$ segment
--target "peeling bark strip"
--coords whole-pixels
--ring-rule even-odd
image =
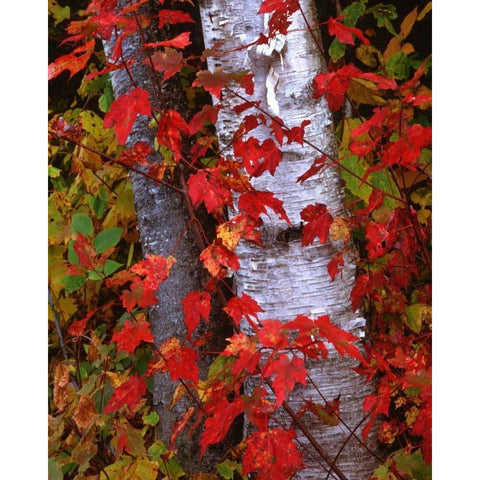
[[[204,0],[200,5],[206,47],[213,47],[218,41],[226,55],[207,59],[210,71],[219,65],[227,74],[249,69],[255,74],[255,93],[248,99],[261,102],[262,108],[281,118],[288,127],[299,126],[305,118],[311,121],[304,138],[332,156],[336,151],[331,115],[325,102],[313,100],[310,84],[314,76],[325,67],[300,12],[292,16],[291,32],[284,38],[278,38],[268,47],[234,50],[256,40],[259,34],[265,32],[265,17],[257,14],[261,2],[257,0]],[[355,271],[354,258],[346,259],[342,274],[332,282],[327,271],[327,264],[342,246],[333,242],[321,245],[317,242],[303,248],[297,235],[284,242],[282,234],[287,228],[287,224],[273,215],[264,217],[262,237],[265,248],[241,242],[236,251],[241,265],[235,276],[237,295],[245,293],[253,297],[264,309],[261,319],[293,320],[298,314],[318,316],[325,313],[340,327],[360,337],[364,336],[365,320],[352,312],[349,294],[353,286]],[[308,204],[325,203],[331,212],[342,213],[343,196],[338,173],[334,168],[326,168],[319,174],[299,184],[296,179],[311,166],[318,153],[311,147],[292,144],[282,147],[283,159],[273,177],[267,173],[251,181],[255,188],[272,192],[280,199],[294,226],[300,226],[300,213]],[[290,395],[289,403],[295,412],[301,407],[304,399],[320,401],[318,389],[328,401],[341,394],[341,415],[346,424],[359,435],[363,414],[362,403],[366,395],[374,393],[373,385],[366,385],[360,377],[349,369],[358,363],[341,357],[331,348],[328,361],[307,363],[308,372],[315,385],[310,382]],[[304,416],[303,420],[317,441],[350,480],[368,479],[379,461],[343,426],[326,427],[313,417]],[[228,146],[242,119],[228,107],[219,112],[217,128],[220,144],[226,156],[233,156],[233,150]],[[303,479],[326,478],[329,468],[317,468],[304,469],[297,477]],[[312,0],[301,0],[300,5],[307,19],[317,18]],[[261,141],[271,137],[267,127],[258,127],[252,134]],[[305,453],[305,465],[319,464],[318,455]],[[306,438],[297,430],[299,441],[307,446],[304,452],[313,452]],[[233,96],[227,100],[230,105],[242,102]],[[370,448],[375,451],[375,440],[370,440]]]

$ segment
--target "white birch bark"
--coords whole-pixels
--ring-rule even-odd
[[[324,100],[319,101],[312,98],[311,84],[313,77],[325,67],[300,13],[295,13],[284,45],[280,52],[274,50],[269,57],[255,48],[234,51],[237,47],[253,42],[264,29],[264,16],[256,14],[261,2],[257,0],[203,0],[200,5],[206,47],[212,47],[217,42],[223,42],[220,50],[230,52],[226,55],[208,59],[209,70],[219,65],[228,74],[249,68],[255,75],[255,93],[248,99],[261,102],[261,107],[280,117],[288,127],[299,126],[306,118],[312,122],[306,129],[306,139],[329,154],[336,154],[336,144],[332,127],[332,117]],[[328,314],[332,322],[362,338],[365,328],[365,320],[352,311],[349,295],[354,283],[355,267],[353,258],[346,259],[342,274],[331,282],[326,266],[341,246],[331,242],[321,245],[316,241],[310,246],[302,247],[299,237],[287,241],[277,239],[287,225],[273,214],[269,217],[263,216],[262,238],[266,248],[260,248],[249,243],[241,243],[236,250],[241,266],[235,276],[236,294],[246,293],[255,299],[265,311],[261,318],[292,320],[299,314],[314,315]],[[309,204],[325,203],[332,212],[341,213],[343,197],[338,171],[332,167],[300,184],[296,179],[309,168],[319,153],[310,147],[293,144],[282,148],[283,158],[273,178],[268,172],[252,182],[257,189],[271,191],[280,199],[293,225],[300,226],[300,211]],[[342,358],[330,348],[330,358],[326,361],[310,362],[307,366],[310,376],[323,395],[330,401],[341,393],[341,418],[353,430],[363,417],[362,404],[364,397],[374,392],[372,385],[366,385],[358,375],[349,369],[359,362]],[[350,434],[344,426],[326,427],[312,417],[303,417],[305,422],[318,442],[333,460],[340,450],[336,463],[350,480],[367,480],[379,461],[354,438],[347,439]],[[217,128],[220,146],[228,157],[234,153],[228,145],[241,120],[230,108],[220,110]],[[309,381],[306,387],[298,388],[290,394],[289,403],[296,412],[301,406],[303,398],[321,402],[317,390]],[[305,464],[318,466],[306,469],[297,476],[302,479],[326,478],[326,470],[318,467],[319,455],[305,456]],[[313,0],[301,0],[300,5],[311,24],[315,23],[316,14]],[[262,141],[270,136],[268,128],[260,127],[251,133]],[[272,73],[279,76],[276,93],[267,83],[273,78]],[[307,440],[298,432],[299,442],[307,444]],[[375,442],[370,439],[370,447],[376,450]],[[360,437],[360,428],[355,433]],[[279,39],[279,50],[283,39]],[[337,478],[333,473],[329,478]]]

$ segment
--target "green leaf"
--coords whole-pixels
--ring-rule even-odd
[[[97,235],[93,241],[93,245],[98,255],[99,254],[103,253],[110,248],[115,246],[119,241],[122,235],[123,229],[118,227],[112,227],[102,231]]]
[[[109,259],[107,259],[104,267],[102,271],[98,272],[94,271],[90,271],[88,274],[88,278],[92,280],[103,280],[104,278],[109,276],[124,265],[120,263]]]
[[[72,275],[66,275],[64,279],[65,290],[66,294],[69,294],[74,292],[81,288],[85,283],[86,279],[82,276]]]
[[[62,7],[59,5],[52,5],[49,9],[49,13],[55,20],[54,26],[58,25],[58,24],[64,20],[70,19],[70,7],[68,6]]]
[[[381,465],[374,471],[371,478],[375,480],[396,480],[396,476],[392,473],[386,465]]]
[[[344,25],[351,27],[355,26],[358,20],[364,13],[366,8],[364,2],[354,2],[342,11],[342,13],[344,16]]]
[[[410,475],[407,480],[431,480],[432,476],[432,469],[431,465],[426,465],[422,454],[420,450],[415,451],[412,455],[407,455],[406,450],[401,450],[392,455],[392,457],[396,464],[396,468],[405,474]]]
[[[53,165],[48,165],[48,176],[52,178],[57,178],[60,176],[61,170],[57,168],[52,166]]]
[[[93,233],[93,224],[92,220],[88,215],[84,214],[77,213],[72,216],[72,233],[76,234],[79,232],[86,236],[91,236]]]
[[[107,84],[105,88],[104,93],[100,96],[99,101],[99,108],[103,113],[107,113],[110,109],[110,106],[114,99],[113,90],[111,85]]]
[[[79,264],[79,261],[78,256],[75,251],[73,247],[73,246],[75,242],[73,240],[69,242],[68,249],[68,257],[67,257],[70,264]]]
[[[63,480],[63,475],[60,469],[55,461],[55,457],[52,457],[48,459],[48,478],[51,480]]]
[[[143,420],[146,425],[150,425],[153,426],[157,424],[159,422],[160,418],[158,414],[154,411],[151,412],[151,413],[143,417]]]
[[[241,474],[242,469],[240,464],[231,460],[227,460],[219,464],[218,463],[216,468],[218,472],[224,479],[229,480],[233,479],[235,472]]]
[[[399,51],[390,57],[386,64],[386,68],[388,76],[397,79],[407,79],[409,75],[410,65],[408,57],[403,51]]]
[[[432,314],[432,307],[426,304],[419,304],[414,304],[407,307],[405,311],[405,315],[404,319],[409,328],[416,333],[420,332],[424,323],[431,324]]]
[[[389,4],[378,4],[368,9],[367,12],[372,13],[377,21],[377,27],[385,27],[392,35],[397,36],[397,34],[390,20],[396,19],[398,15],[396,9],[395,5]]]
[[[346,49],[346,44],[339,42],[336,37],[332,42],[329,48],[329,54],[333,61],[337,61],[345,55]]]
[[[99,194],[95,196],[90,198],[90,206],[93,210],[96,217],[101,218],[105,211],[107,204],[108,199],[105,190],[103,186],[99,189]]]

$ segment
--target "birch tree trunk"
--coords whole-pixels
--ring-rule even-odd
[[[149,309],[149,317],[156,345],[160,345],[173,336],[183,339],[186,334],[181,301],[189,293],[204,288],[201,276],[202,266],[199,260],[200,248],[194,233],[183,194],[168,187],[158,184],[140,174],[132,172],[130,176],[133,188],[140,238],[143,254],[172,255],[173,250],[176,261],[166,281],[161,284],[156,294],[159,303]],[[135,86],[149,91],[151,103],[157,108],[177,110],[184,118],[189,118],[193,112],[189,112],[183,90],[177,81],[160,82],[153,72],[149,72],[143,62],[142,41],[137,33],[124,39],[122,43],[122,54],[125,61],[135,57],[135,62],[128,70],[122,69],[109,73],[116,98],[129,91]],[[172,382],[167,374],[154,374],[153,404],[161,420],[156,432],[157,436],[168,448],[172,427],[186,410],[186,398],[180,400],[173,408],[169,408],[178,382]],[[212,468],[221,455],[221,451],[210,450],[200,461],[198,439],[195,435],[188,439],[184,433],[176,441],[177,459],[185,470],[205,471]],[[139,116],[126,143],[128,149],[141,140],[153,148],[155,131],[148,128],[149,118]],[[105,54],[110,57],[116,39],[113,35],[111,41],[104,43]],[[212,303],[212,324],[217,327],[222,323]],[[158,105],[153,88],[162,88],[163,105]],[[199,368],[204,377],[208,367],[208,356]],[[184,190],[178,175],[169,182]],[[155,31],[147,41],[161,41],[159,32]],[[160,154],[155,152],[155,159],[161,161]],[[147,11],[154,18],[154,13],[151,8]],[[209,343],[205,348],[215,350]],[[142,35],[148,36],[149,32],[145,30]]]
[[[313,77],[326,68],[300,12],[295,12],[284,46],[282,37],[277,39],[278,49],[269,53],[265,47],[238,50],[239,46],[249,44],[265,31],[265,17],[257,14],[261,2],[257,0],[203,0],[200,5],[206,48],[221,42],[221,50],[229,54],[208,59],[209,69],[219,66],[227,73],[239,72],[248,68],[255,74],[255,93],[248,99],[261,102],[262,108],[281,118],[288,127],[299,126],[306,118],[312,122],[306,129],[305,139],[332,155],[336,154],[336,143],[333,133],[332,118],[325,101],[314,101],[310,87]],[[287,241],[281,234],[288,226],[273,215],[263,216],[262,239],[266,248],[260,248],[250,243],[241,243],[236,250],[241,266],[234,278],[237,296],[245,293],[254,298],[264,309],[263,318],[291,321],[299,314],[318,316],[327,313],[333,323],[360,337],[364,336],[365,320],[352,310],[349,294],[353,286],[355,270],[354,258],[346,259],[342,274],[331,282],[326,266],[341,246],[333,242],[302,247],[300,238],[293,236]],[[282,147],[283,159],[273,177],[266,173],[252,182],[256,189],[271,191],[280,199],[293,225],[300,226],[300,211],[309,204],[325,203],[331,212],[342,213],[343,197],[338,171],[330,167],[301,184],[295,180],[308,169],[319,154],[311,147],[292,144]],[[362,402],[366,395],[373,393],[374,388],[349,369],[359,363],[341,357],[331,348],[328,360],[306,364],[311,379],[306,386],[291,392],[289,402],[296,412],[301,406],[303,398],[321,402],[318,390],[329,401],[341,394],[341,417],[360,439],[360,425],[363,417]],[[303,418],[316,439],[350,480],[368,479],[379,461],[341,424],[336,427],[326,427],[312,417]],[[229,108],[220,110],[217,128],[220,145],[226,156],[234,154],[228,144],[242,119]],[[305,464],[318,466],[303,470],[298,477],[304,479],[325,478],[328,468],[318,469],[319,457],[306,454]],[[299,0],[306,18],[314,25],[316,16],[314,1]],[[270,136],[268,129],[262,126],[251,133],[262,142]],[[307,444],[306,438],[298,431],[299,442]],[[226,100],[230,105],[240,101],[233,97]],[[278,83],[276,92],[272,87],[278,74]],[[369,440],[370,448],[376,450],[375,441]]]

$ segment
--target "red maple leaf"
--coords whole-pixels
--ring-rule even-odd
[[[154,338],[150,328],[150,325],[146,319],[144,314],[139,314],[133,321],[129,319],[125,320],[125,321],[120,332],[115,332],[112,337],[112,342],[116,342],[118,350],[122,350],[130,354],[133,354],[138,345],[143,341],[150,343],[153,342]]]
[[[297,182],[303,183],[306,180],[312,176],[316,174],[322,170],[326,164],[327,157],[324,155],[321,156],[316,158],[313,163],[311,167],[303,174],[297,178]]]
[[[296,382],[306,385],[306,374],[307,372],[304,366],[304,362],[302,358],[296,357],[291,358],[286,354],[280,354],[278,358],[268,363],[262,374],[263,377],[274,377],[272,382],[276,397],[276,406],[279,407],[287,397],[293,389]]]
[[[391,245],[392,241],[389,230],[387,229],[385,225],[375,222],[371,222],[366,230],[365,237],[369,240],[365,247],[368,253],[368,257],[372,260],[377,258],[386,254],[387,250]]]
[[[278,165],[282,160],[282,156],[281,152],[272,139],[265,140],[262,144],[254,137],[250,137],[245,141],[240,139],[234,142],[234,155],[243,159],[242,163],[247,173],[255,177],[258,177],[268,170],[272,176],[273,176]],[[259,162],[261,158],[264,162]]]
[[[192,381],[194,384],[198,382],[199,367],[196,363],[199,357],[196,351],[190,347],[182,346],[177,337],[172,337],[161,345],[160,350],[160,355],[151,361],[147,369],[147,377],[158,371],[164,372],[168,371],[172,380],[175,381],[180,379]]]
[[[240,266],[238,258],[235,254],[224,246],[221,240],[217,238],[212,244],[202,251],[200,258],[204,263],[207,269],[212,276],[218,278],[223,278],[226,273],[224,269],[225,267],[237,271]]]
[[[295,443],[296,435],[294,430],[273,429],[265,431],[256,432],[247,437],[243,461],[243,474],[247,475],[258,470],[257,480],[289,480],[294,477],[296,473],[304,467],[301,455]]]
[[[365,364],[365,359],[357,347],[352,342],[358,341],[358,337],[349,332],[343,330],[330,322],[328,315],[319,316],[319,317],[314,321],[319,330],[319,334],[324,337],[328,342],[332,344],[342,357],[347,354]]]
[[[171,267],[175,263],[175,259],[170,256],[166,258],[159,255],[147,254],[145,259],[136,263],[130,270],[134,273],[143,277],[143,285],[150,290],[155,291],[157,290],[159,285],[168,277]]]
[[[149,93],[144,89],[137,87],[129,93],[122,95],[111,104],[110,111],[105,115],[104,124],[104,128],[110,128],[115,126],[115,133],[120,144],[124,145],[129,135],[138,114],[150,116],[152,107],[149,98]]]
[[[340,267],[344,266],[344,261],[343,254],[342,252],[338,252],[330,261],[327,266],[327,270],[330,276],[332,281],[333,281],[341,269]]]
[[[189,37],[191,32],[184,32],[170,40],[163,41],[151,43],[145,43],[144,46],[152,48],[161,47],[172,47],[182,49],[191,44]]]
[[[305,131],[306,127],[311,124],[311,120],[303,120],[300,126],[296,126],[291,128],[285,132],[288,140],[287,143],[290,144],[294,142],[298,143],[303,146]]]
[[[272,348],[277,349],[275,350],[286,348],[289,343],[288,330],[283,323],[278,320],[262,320],[262,328],[259,330],[258,335],[260,341],[265,347]]]
[[[254,372],[262,355],[257,349],[257,342],[252,338],[243,333],[238,333],[227,339],[230,343],[224,350],[221,355],[226,356],[234,356],[239,355],[232,367],[232,374],[238,373],[245,369],[250,373]]]
[[[285,220],[290,225],[292,225],[283,207],[283,202],[275,197],[273,193],[266,191],[251,190],[242,194],[239,199],[238,208],[246,213],[255,219],[258,219],[262,213],[267,214],[266,206],[267,207],[271,208],[280,218]]]
[[[317,236],[322,244],[328,240],[330,227],[333,222],[333,218],[324,204],[315,203],[315,205],[309,205],[301,211],[301,218],[307,223],[303,226],[302,235],[302,247],[312,243]]]
[[[122,301],[122,304],[127,311],[130,312],[137,306],[141,308],[146,308],[152,306],[156,304],[158,300],[155,295],[155,291],[145,286],[142,281],[137,279],[131,284],[129,289],[123,291],[120,297]]]
[[[99,263],[96,258],[97,256],[96,252],[92,244],[89,239],[80,232],[77,232],[75,241],[73,245],[73,248],[78,257],[79,263],[86,268],[94,271],[96,267],[100,267]]]
[[[236,397],[231,403],[225,398],[221,398],[215,402],[215,407],[213,415],[207,418],[205,422],[205,428],[200,441],[202,456],[208,446],[219,442],[223,440],[235,418],[244,411],[244,405],[241,397]]]
[[[204,105],[201,111],[195,113],[191,119],[188,124],[189,131],[189,135],[193,136],[194,135],[201,130],[204,125],[208,122],[212,124],[212,125],[216,123],[218,115],[218,111],[219,107],[210,105]]]
[[[221,91],[225,86],[229,84],[230,78],[227,74],[217,67],[213,73],[207,70],[202,70],[196,73],[196,80],[192,84],[193,87],[202,87],[210,93],[220,99],[221,95]]]
[[[208,212],[221,214],[223,205],[231,206],[233,200],[231,190],[224,187],[218,169],[205,169],[191,175],[187,182],[189,195],[192,200],[194,207],[198,207],[203,201]]]
[[[189,338],[198,325],[202,318],[208,324],[211,306],[211,295],[207,292],[194,291],[189,293],[182,301],[184,317],[185,323],[187,327],[187,337]]]
[[[69,326],[68,331],[67,329],[69,335],[76,336],[81,336],[83,333],[85,329],[87,323],[90,318],[95,314],[97,310],[93,310],[88,312],[86,316],[82,319],[74,322]]]
[[[144,377],[133,376],[128,378],[128,380],[115,389],[112,396],[105,407],[105,413],[110,413],[120,410],[125,404],[132,413],[141,401],[141,397],[146,393],[147,389],[146,383]]]
[[[184,64],[184,58],[182,53],[174,49],[170,48],[165,48],[164,52],[160,51],[155,52],[151,55],[151,59],[153,63],[153,66],[156,71],[164,72],[163,81],[165,81],[177,73],[180,72]],[[145,64],[150,65],[150,58],[143,61]]]
[[[153,152],[152,148],[146,143],[142,141],[138,141],[132,148],[122,151],[119,158],[120,162],[128,167],[135,166],[136,164],[141,165],[148,165],[148,161],[147,156]]]
[[[240,297],[234,297],[228,300],[224,310],[233,320],[238,327],[243,316],[249,321],[249,323],[257,329],[258,328],[252,320],[254,317],[258,322],[258,313],[263,312],[263,310],[253,298],[243,292]]]
[[[328,21],[328,31],[331,36],[335,36],[339,42],[354,45],[353,35],[355,35],[365,44],[370,44],[370,41],[365,37],[360,29],[353,27],[349,27],[341,23],[337,22],[337,20],[331,17]],[[338,19],[342,19],[344,17],[338,17]]]
[[[189,129],[187,124],[180,114],[174,110],[169,110],[164,113],[158,124],[157,137],[158,144],[166,146],[169,150],[173,152],[175,161],[178,162],[181,160],[182,139],[181,134],[189,135]]]
[[[58,58],[48,66],[48,81],[56,77],[66,70],[70,71],[70,78],[85,68],[94,50],[95,41],[93,39],[78,47],[71,53]],[[80,53],[84,54],[77,56]]]
[[[162,30],[164,26],[167,22],[169,25],[181,23],[195,23],[189,13],[180,10],[176,10],[162,9],[159,13],[159,21],[158,28]]]

